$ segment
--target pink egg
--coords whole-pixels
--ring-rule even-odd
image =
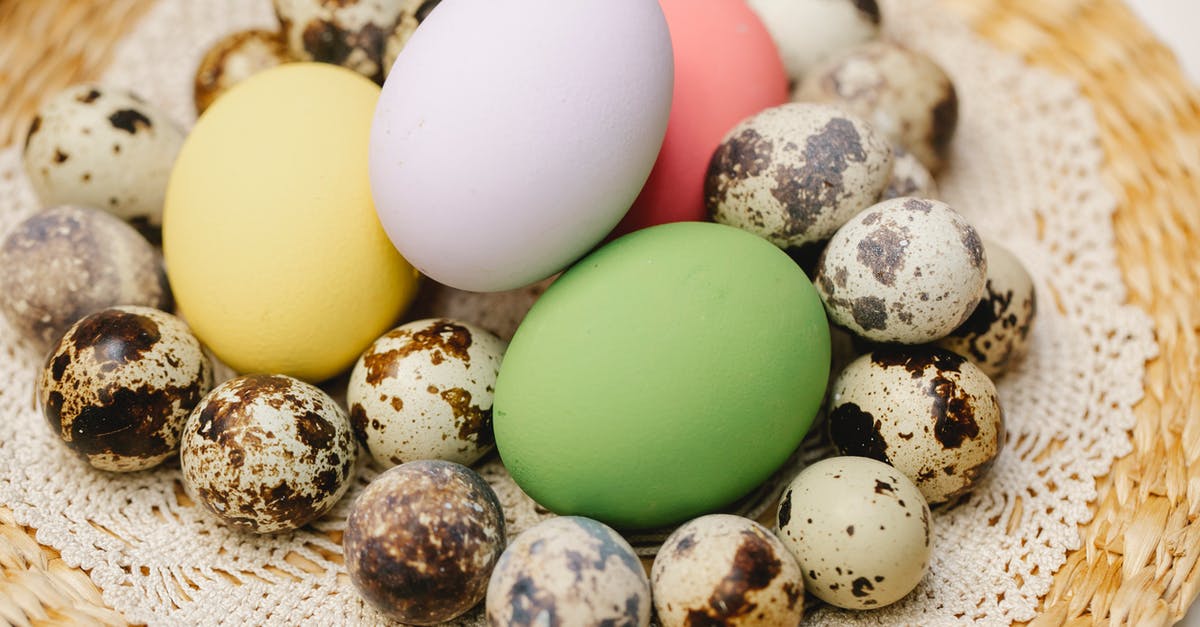
[[[766,28],[743,0],[659,0],[671,34],[675,65],[673,101],[664,143],[648,180],[634,204],[613,234],[618,235],[656,224],[705,219],[703,184],[709,161],[725,133],[743,119],[762,110],[789,101],[788,79],[778,52]]]

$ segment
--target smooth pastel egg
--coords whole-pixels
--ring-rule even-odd
[[[602,240],[626,213],[645,181],[661,146],[671,106],[673,68],[670,36],[659,4],[649,0],[516,0],[500,3],[489,0],[459,0],[437,6],[404,46],[386,80],[373,122],[370,152],[371,185],[379,217],[393,243],[414,266],[441,283],[469,291],[499,291],[528,285],[563,269]]]
[[[788,101],[788,79],[778,52],[764,25],[743,0],[660,0],[670,30],[674,52],[675,78],[671,114],[662,148],[650,176],[633,206],[614,232],[620,234],[657,224],[679,221],[701,221],[705,219],[704,180],[709,160],[725,133],[744,118]]]

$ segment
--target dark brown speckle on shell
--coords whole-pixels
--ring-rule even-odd
[[[38,382],[38,398],[49,426],[67,445],[98,469],[113,471],[135,471],[153,467],[174,454],[179,447],[180,435],[188,414],[212,385],[212,368],[199,343],[181,321],[161,311],[139,307],[122,307],[103,310],[85,317],[70,328],[50,354]]]
[[[275,12],[281,26],[281,31],[292,55],[298,59],[336,64],[355,71],[378,83],[382,84],[387,68],[385,64],[385,50],[389,38],[401,23],[407,7],[405,1],[373,2],[365,0],[339,0],[335,2],[320,0],[273,0]]]
[[[193,83],[193,101],[198,114],[206,110],[219,96],[239,82],[258,72],[291,61],[288,50],[279,33],[261,29],[250,29],[229,34],[211,46],[197,68]]]
[[[485,595],[489,577],[505,546],[504,516],[495,493],[481,477],[464,466],[444,461],[419,461],[398,466],[378,476],[357,499],[348,520],[342,544],[351,581],[368,602],[389,617],[409,624],[430,625],[453,619],[477,604]]]

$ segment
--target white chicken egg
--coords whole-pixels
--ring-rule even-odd
[[[829,57],[877,37],[880,29],[881,13],[875,0],[749,0],[750,7],[757,12],[774,39],[789,75],[793,81],[801,80],[814,66]]]

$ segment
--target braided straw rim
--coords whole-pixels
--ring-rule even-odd
[[[1200,182],[1190,174],[1200,171],[1200,92],[1186,80],[1173,56],[1119,0],[941,0],[985,38],[1031,63],[1074,79],[1095,108],[1107,157],[1105,176],[1120,205],[1114,218],[1119,260],[1132,301],[1155,319],[1160,356],[1147,364],[1144,399],[1136,408],[1138,420],[1132,434],[1133,452],[1117,462],[1099,484],[1094,519],[1082,528],[1082,548],[1069,554],[1032,624],[1170,624],[1182,617],[1199,590],[1200,526],[1190,523],[1200,512],[1200,387],[1200,248],[1192,244],[1200,239]],[[41,98],[69,84],[99,77],[118,39],[142,14],[153,0],[0,0],[0,147],[21,138]],[[120,615],[104,606],[100,594],[85,573],[67,566],[55,551],[34,541],[33,530],[17,525],[10,511],[0,506],[0,619],[15,624],[124,624]]]

